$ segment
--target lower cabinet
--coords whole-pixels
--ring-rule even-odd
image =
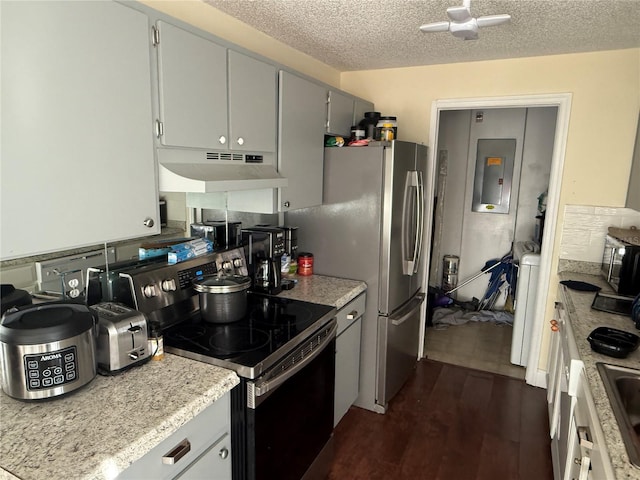
[[[336,342],[336,363],[335,386],[334,419],[334,426],[338,424],[356,399],[359,393],[361,328],[361,324],[365,309],[366,294],[362,294],[338,311],[337,318],[338,326]]]
[[[552,333],[549,358],[547,380],[551,445],[554,474],[554,480],[606,480],[615,478],[606,448],[604,436],[584,369],[584,365],[578,352],[575,338],[568,313],[563,306],[567,304],[561,287],[559,294],[560,301],[556,302],[555,319],[551,321]]]
[[[226,480],[231,480],[230,404],[230,394],[227,393],[206,409],[134,463],[117,477],[118,480],[139,480],[145,478],[161,479]]]
[[[585,373],[582,371],[576,386],[576,392],[572,423],[574,427],[569,430],[568,446],[569,454],[567,460],[565,478],[571,480],[588,480],[611,479],[616,478],[612,468],[608,453],[606,449],[604,435]]]

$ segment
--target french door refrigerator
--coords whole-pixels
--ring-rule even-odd
[[[367,285],[366,309],[362,329],[359,394],[355,405],[381,413],[386,411],[388,403],[412,374],[418,357],[421,310],[425,307],[422,280],[422,265],[425,260],[422,250],[425,205],[424,194],[424,179],[427,174],[427,146],[408,142],[394,141],[359,147],[334,147],[325,149],[323,206],[288,212],[285,220],[288,225],[297,226],[299,250],[314,253],[314,274],[326,275],[365,281]]]

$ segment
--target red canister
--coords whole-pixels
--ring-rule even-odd
[[[304,252],[298,253],[298,275],[305,276],[309,276],[313,274],[313,265],[314,259],[312,253]]]

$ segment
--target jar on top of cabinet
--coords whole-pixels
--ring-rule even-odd
[[[377,123],[378,138],[381,140],[385,140],[381,138],[382,129],[386,123],[391,124],[393,131],[393,139],[397,139],[397,117],[393,116],[380,116]]]

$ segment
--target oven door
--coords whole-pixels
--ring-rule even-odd
[[[335,363],[335,338],[337,326],[335,319],[292,352],[257,380],[244,380],[232,392],[232,442],[235,433],[234,452],[234,479],[263,480],[300,480],[322,451],[322,459],[326,454],[323,450],[331,438],[333,426]],[[317,465],[313,467],[326,468],[326,474],[331,465]]]

